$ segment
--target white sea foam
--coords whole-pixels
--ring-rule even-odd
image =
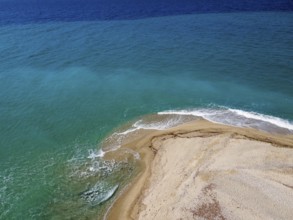
[[[137,127],[133,127],[131,128],[126,130],[122,132],[116,132],[116,134],[121,135],[126,135],[133,132],[137,130],[139,130],[139,128]]]
[[[287,128],[285,129],[293,130],[293,124],[291,123],[287,120],[272,116],[268,115],[264,115],[259,113],[253,112],[248,112],[241,110],[233,109],[229,109],[229,111],[233,112],[239,115],[241,115],[247,118],[263,121],[268,122],[282,128]]]
[[[106,152],[105,152],[101,149],[97,150],[99,151],[91,149],[87,152],[89,152],[89,154],[87,158],[89,159],[93,159],[97,158],[102,157],[104,156]]]
[[[292,133],[293,129],[293,125],[290,121],[276,117],[262,114],[254,112],[249,112],[241,110],[221,107],[222,108],[214,108],[216,109],[209,108],[205,108],[186,110],[172,110],[160,112],[157,114],[162,115],[189,115],[201,117],[212,122],[230,125],[242,127],[266,127],[263,125],[264,123],[268,126],[278,127],[284,129],[290,130]]]
[[[156,122],[149,123],[142,120],[137,121],[133,126],[139,129],[154,130],[164,130],[172,127],[179,124],[182,120],[182,118],[181,117],[177,117],[175,118],[171,118]]]
[[[179,121],[177,120],[172,119],[168,121],[152,122],[144,122],[143,120],[139,120],[134,123],[130,128],[122,132],[116,132],[117,135],[127,135],[141,129],[148,130],[163,130],[169,128],[173,126],[173,124],[177,124],[175,123]]]
[[[148,130],[164,130],[170,128],[179,124],[183,121],[182,120],[181,116],[177,117],[175,117],[167,119],[161,120],[162,121],[149,122],[145,120],[141,119],[137,121],[128,129],[122,132],[115,132],[114,135],[126,136],[127,135],[141,129]]]

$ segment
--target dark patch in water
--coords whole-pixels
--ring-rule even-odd
[[[84,199],[89,202],[92,206],[95,206],[100,204],[110,199],[115,194],[119,187],[119,184],[118,184],[113,187],[108,189],[105,189],[98,186],[97,185],[90,189],[80,193],[79,195]]]

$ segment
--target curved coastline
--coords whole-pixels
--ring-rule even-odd
[[[207,216],[205,207],[210,208],[215,217],[222,219],[231,219],[235,215],[239,217],[249,214],[250,217],[265,217],[264,213],[254,216],[253,211],[246,211],[248,204],[244,200],[238,201],[236,208],[224,195],[235,196],[235,192],[228,192],[221,184],[231,184],[232,178],[246,178],[246,173],[241,172],[249,165],[249,169],[253,170],[253,174],[247,176],[259,175],[263,177],[262,179],[253,180],[261,184],[267,184],[268,189],[272,186],[276,190],[281,193],[280,198],[287,201],[286,192],[289,197],[292,193],[289,173],[293,174],[292,166],[290,169],[290,155],[293,156],[293,135],[289,134],[285,135],[269,133],[251,128],[245,128],[233,127],[214,123],[202,119],[193,121],[171,128],[164,130],[150,130],[141,135],[129,139],[120,147],[134,150],[140,154],[141,171],[121,194],[116,200],[112,206],[105,215],[105,219],[160,219],[154,215],[158,214],[157,208],[162,208],[161,214],[170,215],[169,208],[165,206],[171,204],[156,199],[156,189],[163,190],[162,194],[157,194],[163,198],[168,198],[172,194],[175,199],[169,201],[174,202],[179,197],[174,194],[182,193],[185,189],[189,194],[190,187],[184,187],[177,192],[171,183],[183,185],[197,184],[196,192],[193,198],[182,199],[183,203],[179,201],[177,207],[173,207],[174,213],[171,214],[175,217],[182,216],[186,219],[194,217],[200,217],[208,219],[212,216]],[[226,167],[225,160],[234,162],[239,159],[239,155],[233,158],[229,156],[229,151],[220,157],[214,157],[214,152],[223,152],[227,146],[233,148],[234,155],[237,150],[247,157],[261,158],[257,164],[252,161],[242,161],[241,171],[237,166]],[[174,175],[167,170],[174,169],[174,172],[179,172],[176,167],[172,167],[172,160],[177,157],[195,163],[188,168],[197,170],[196,175],[191,182],[189,176],[196,174],[192,172],[183,173],[185,177]],[[194,155],[201,151],[209,152],[209,157],[213,157],[217,165],[217,158],[224,160],[218,163],[219,167],[224,166],[218,171],[216,167],[200,171],[198,165],[207,163],[204,155],[197,158],[188,158],[189,152]],[[227,173],[231,172],[228,176],[231,181],[226,182],[222,179],[215,176],[207,176],[207,174],[212,172]],[[256,208],[256,211],[262,211],[270,207],[271,203],[263,201],[263,197],[268,195],[258,195],[258,202],[261,201],[267,203],[260,208]],[[178,207],[192,201],[202,205],[193,209],[189,207],[183,209]],[[263,152],[272,154],[273,159],[268,162],[263,156]],[[251,195],[252,191],[247,190],[240,193],[243,197]],[[292,214],[285,206],[282,217]],[[248,144],[259,150],[250,155],[249,151],[253,152],[253,149],[245,147]],[[239,190],[241,184],[247,184],[240,180],[234,184]],[[279,169],[272,174],[270,172],[274,166]],[[203,143],[209,143],[209,148],[202,148]],[[265,167],[259,167],[263,162],[270,163]],[[263,170],[268,171],[268,177],[264,177]],[[169,183],[165,186],[159,187],[165,181]],[[202,204],[203,200],[209,200],[208,204]],[[278,184],[275,176],[278,176],[279,185],[275,186],[273,184]],[[226,145],[229,142],[235,144],[230,146]],[[166,179],[163,182],[160,178],[162,177]],[[209,195],[218,195],[217,198]],[[163,159],[170,163],[162,162]],[[229,202],[230,206],[222,207],[228,204]],[[289,206],[293,199],[289,201]],[[109,154],[115,154],[114,151]],[[248,184],[256,184],[252,182]],[[251,205],[255,205],[252,201]],[[276,204],[280,206],[283,204]]]

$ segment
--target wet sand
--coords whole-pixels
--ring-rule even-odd
[[[128,186],[118,198],[106,215],[105,219],[141,219],[145,220],[178,219],[292,219],[293,212],[293,135],[277,135],[246,128],[239,128],[216,124],[202,120],[198,120],[163,131],[150,131],[141,136],[124,143],[123,148],[130,148],[140,153],[141,161],[141,172]]]

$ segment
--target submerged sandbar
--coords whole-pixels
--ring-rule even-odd
[[[293,215],[293,135],[278,135],[247,128],[232,127],[213,123],[203,120],[198,120],[162,131],[150,131],[143,136],[124,143],[123,148],[130,148],[140,153],[142,171],[128,186],[118,198],[105,217],[109,219],[159,219],[283,219],[290,219]]]

